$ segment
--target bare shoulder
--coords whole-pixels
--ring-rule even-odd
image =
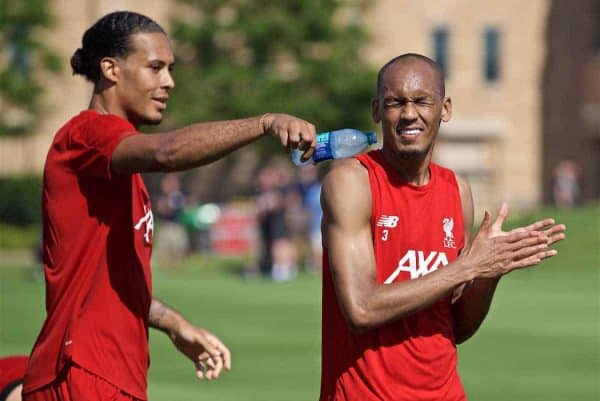
[[[366,214],[370,215],[371,202],[371,198],[368,173],[365,167],[357,160],[353,158],[348,158],[334,161],[329,172],[328,172],[323,181],[321,202],[324,213],[329,219],[333,219],[351,217],[360,217]]]

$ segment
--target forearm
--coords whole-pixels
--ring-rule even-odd
[[[130,136],[122,140],[111,155],[111,169],[120,174],[126,174],[163,171],[178,171],[196,167],[210,163],[243,146],[260,137],[264,132],[263,116],[237,120],[200,123],[192,125],[166,133],[147,135],[143,134]]]
[[[255,140],[263,135],[264,129],[261,116],[245,119],[199,123],[184,127],[160,136],[160,144],[157,150],[157,163],[162,171],[178,171],[196,167],[210,163],[243,146]]]
[[[456,343],[460,344],[474,335],[484,320],[490,308],[494,293],[500,278],[481,278],[473,281],[465,290],[462,295],[452,307],[453,318],[455,337]]]
[[[469,277],[460,266],[458,261],[439,270],[414,280],[409,280],[383,285],[374,284],[368,288],[363,288],[355,295],[347,298],[344,303],[348,306],[344,307],[347,319],[353,331],[360,332],[381,326],[388,323],[402,319],[430,306],[444,297],[449,296],[455,288],[468,281]]]
[[[176,331],[185,320],[181,314],[161,301],[153,297],[148,316],[148,323],[150,327],[157,329],[169,335]]]

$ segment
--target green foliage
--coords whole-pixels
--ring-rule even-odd
[[[0,0],[0,50],[1,59],[0,64],[0,103],[5,111],[0,117],[0,135],[8,135],[21,133],[31,128],[36,121],[36,115],[41,109],[41,96],[43,92],[43,86],[39,76],[39,72],[57,72],[60,68],[60,63],[56,54],[44,45],[42,40],[43,30],[52,26],[53,20],[50,10],[50,3],[44,0]]]
[[[0,222],[15,225],[23,226],[41,222],[41,194],[42,182],[41,177],[35,176],[24,176],[20,177],[0,178]]]
[[[176,46],[177,63],[174,70],[177,85],[171,101],[176,119],[182,123],[229,118],[239,118],[268,112],[283,112],[297,115],[315,123],[320,130],[351,127],[366,129],[370,127],[369,102],[373,92],[375,73],[368,68],[362,57],[362,47],[366,37],[364,30],[352,17],[364,11],[367,1],[343,2],[332,0],[288,0],[275,2],[256,0],[179,0],[184,10],[183,17],[174,21],[172,31]],[[267,152],[276,146],[275,141],[260,142]]]

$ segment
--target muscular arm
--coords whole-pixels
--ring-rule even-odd
[[[279,138],[284,147],[307,149],[306,157],[310,156],[314,150],[315,126],[304,121],[284,114],[267,114],[262,116],[236,120],[198,123],[167,133],[148,135],[144,134],[129,136],[118,144],[111,157],[111,169],[115,172],[122,174],[159,171],[179,171],[204,165],[212,162],[266,134]]]
[[[376,266],[370,226],[371,208],[371,198],[367,171],[354,158],[337,162],[324,180],[322,194],[324,245],[328,248],[330,269],[340,307],[350,328],[355,332],[365,331],[410,315],[432,304],[461,286],[478,278],[485,279],[490,278],[495,279],[513,270],[539,263],[543,258],[553,256],[555,252],[547,250],[548,237],[536,231],[535,227],[548,226],[548,221],[535,223],[526,229],[514,230],[501,236],[492,235],[494,226],[501,225],[503,219],[497,219],[493,226],[487,211],[478,233],[460,257],[443,268],[420,278],[383,285],[376,283]],[[485,293],[485,287],[476,284],[473,298],[481,291]],[[469,325],[465,324],[466,329],[459,327],[461,331],[469,332]]]
[[[480,326],[485,318],[489,310],[495,290],[499,281],[500,277],[494,278],[484,278],[476,279],[465,287],[459,299],[454,303],[452,308],[455,338],[456,342],[460,344],[472,336]],[[464,178],[457,176],[459,187],[463,212],[465,235],[465,248],[471,243],[473,226],[474,214],[473,200],[470,187],[468,183]]]
[[[426,276],[413,280],[381,285],[376,282],[376,268],[370,224],[371,210],[371,198],[367,171],[354,159],[338,161],[324,180],[322,194],[322,203],[324,214],[323,232],[324,236],[324,243],[328,250],[331,273],[342,311],[351,329],[356,332],[361,332],[404,317],[428,306],[447,295],[459,285],[472,279],[468,270],[460,267],[458,262],[453,263]]]

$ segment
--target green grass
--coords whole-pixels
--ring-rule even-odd
[[[594,401],[600,399],[600,306],[599,207],[591,207],[574,212],[548,212],[543,215],[556,215],[558,220],[568,225],[568,240],[558,246],[559,256],[531,270],[516,272],[504,278],[498,288],[492,309],[482,328],[470,341],[459,347],[460,371],[469,399],[475,401],[525,400],[530,401]],[[190,364],[175,351],[165,336],[156,332],[151,333],[152,362],[149,377],[149,393],[151,401],[185,401],[195,399],[232,401],[243,400],[317,400],[319,384],[320,334],[320,279],[306,275],[290,284],[275,284],[261,280],[245,281],[232,272],[236,262],[219,263],[213,260],[194,259],[175,271],[156,271],[154,277],[154,294],[184,312],[189,319],[213,330],[230,346],[234,357],[233,370],[215,382],[197,382]],[[29,352],[43,318],[43,284],[34,278],[31,268],[0,268],[0,354]]]

